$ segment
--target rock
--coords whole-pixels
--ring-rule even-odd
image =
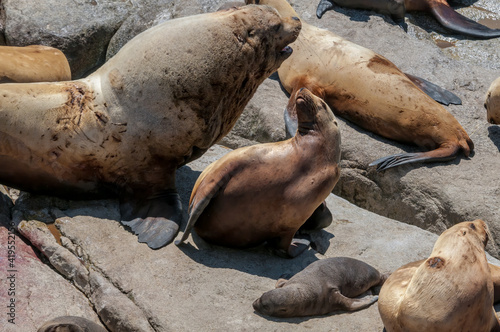
[[[36,1],[26,0],[2,0],[5,20],[4,32],[7,46],[25,46],[35,44],[47,45],[60,49],[66,56],[70,64],[73,79],[79,78],[104,63],[107,46],[111,38],[127,16],[132,5],[132,0],[40,0]]]
[[[428,257],[438,236],[416,227],[385,218],[361,209],[334,195],[330,195],[326,202],[333,215],[334,222],[327,229],[311,234],[317,246],[325,250],[324,256],[311,249],[294,259],[279,258],[264,246],[246,250],[238,250],[209,245],[194,234],[188,240],[188,244],[178,247],[172,244],[158,250],[150,250],[146,244],[138,243],[133,233],[119,223],[118,204],[113,200],[63,203],[61,211],[65,216],[57,218],[56,224],[62,235],[62,243],[82,261],[67,259],[66,264],[89,267],[88,295],[103,320],[112,331],[166,331],[217,330],[223,326],[229,330],[265,330],[284,331],[313,328],[318,331],[382,331],[382,324],[376,304],[358,312],[307,318],[277,319],[260,316],[253,311],[252,302],[266,291],[273,288],[276,281],[281,275],[293,275],[317,259],[339,256],[353,257],[369,263],[383,273],[391,272],[406,263]],[[207,165],[230,150],[220,146],[214,146],[201,158],[181,168],[177,173],[178,188],[185,207],[195,180]],[[36,201],[46,199],[33,196],[24,199],[33,216],[33,206],[44,206]],[[42,238],[46,232],[42,230],[42,235],[31,234],[30,238]],[[490,259],[495,264],[500,264],[496,259]]]
[[[0,292],[0,302],[4,309],[4,316],[0,321],[0,331],[35,331],[45,322],[56,317],[66,315],[73,315],[83,317],[100,324],[99,319],[86,297],[59,274],[41,260],[39,254],[16,232],[10,217],[11,199],[0,192],[0,250],[3,254],[0,263],[0,269],[2,273],[2,288]],[[73,259],[78,260],[74,255]]]
[[[500,211],[498,200],[500,196],[500,182],[497,169],[500,165],[500,127],[488,124],[486,120],[486,112],[483,106],[487,89],[493,80],[500,76],[500,38],[485,40],[464,39],[453,35],[442,35],[438,32],[424,30],[426,22],[413,22],[412,16],[407,17],[408,33],[392,22],[390,18],[367,11],[339,8],[326,12],[322,19],[317,19],[315,13],[317,2],[291,1],[301,18],[309,23],[329,30],[351,41],[375,51],[389,59],[405,72],[422,77],[455,93],[462,99],[463,104],[446,107],[458,120],[469,134],[475,145],[475,152],[470,158],[460,157],[452,161],[437,163],[406,165],[379,173],[366,165],[381,157],[403,152],[421,151],[419,148],[391,141],[366,131],[340,118],[342,138],[342,173],[334,193],[361,207],[390,218],[415,225],[438,234],[455,223],[480,218],[487,222],[495,240],[490,242],[487,251],[500,258]],[[279,138],[275,134],[285,127],[282,117],[288,98],[274,80],[268,79],[256,92],[232,132],[248,139],[266,142],[268,137]],[[480,5],[488,8],[500,22],[500,4],[492,0],[482,0]],[[443,50],[435,44],[438,38],[453,40],[454,46]],[[255,135],[247,126],[254,123],[260,125],[261,134]],[[413,33],[420,28],[420,34]],[[457,51],[452,55],[450,49]]]

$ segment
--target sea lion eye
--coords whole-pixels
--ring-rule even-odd
[[[249,37],[253,37],[255,34],[255,30],[253,29],[249,29],[247,33]]]
[[[468,225],[470,226],[469,227],[474,230],[476,230],[476,226],[472,223]]]
[[[275,25],[271,28],[276,32],[277,32],[281,29],[282,25],[281,22],[280,24]]]

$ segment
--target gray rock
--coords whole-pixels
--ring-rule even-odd
[[[13,235],[9,230],[15,230],[14,223],[11,224],[10,211],[12,203],[6,195],[0,192],[0,250],[3,254],[0,263],[0,268],[2,272],[2,290],[0,294],[0,301],[4,310],[3,316],[0,322],[0,330],[9,332],[30,331],[35,331],[45,322],[56,317],[66,315],[73,315],[86,318],[98,324],[99,320],[88,300],[85,296],[48,265],[41,261],[38,253],[16,231]],[[6,307],[14,303],[12,309]],[[13,319],[12,323],[8,320]]]
[[[411,16],[407,17],[408,34],[388,18],[373,12],[339,8],[327,12],[320,21],[315,15],[317,2],[291,1],[303,21],[329,30],[351,41],[382,54],[404,71],[422,77],[455,93],[462,99],[463,105],[446,107],[458,120],[469,134],[475,145],[475,153],[469,158],[461,157],[449,162],[406,165],[379,173],[366,165],[381,157],[403,152],[420,151],[416,147],[400,144],[380,137],[341,119],[342,149],[341,177],[333,192],[359,206],[379,214],[420,227],[438,234],[450,226],[461,221],[482,218],[488,223],[495,239],[488,247],[489,252],[499,258],[500,232],[500,181],[498,174],[500,163],[500,127],[487,124],[484,106],[485,94],[492,81],[500,75],[500,38],[487,40],[475,40],[433,31],[425,22],[413,22]],[[254,135],[250,124],[259,124],[261,129],[268,137],[279,138],[275,134],[285,126],[281,116],[288,99],[274,80],[267,80],[257,91],[231,133],[262,142],[267,141],[265,134]],[[489,9],[496,18],[500,21],[500,4],[493,0],[485,0],[480,3]],[[455,46],[444,49],[437,47],[436,40],[452,40]],[[427,14],[430,23],[434,19]]]
[[[67,216],[58,218],[56,224],[62,235],[63,243],[82,263],[67,258],[66,263],[87,266],[89,273],[89,298],[105,323],[112,331],[183,331],[224,329],[238,331],[272,330],[277,331],[302,330],[313,328],[318,331],[382,331],[382,324],[376,304],[358,312],[306,318],[278,319],[260,316],[253,311],[252,302],[266,291],[272,289],[277,279],[283,275],[293,275],[315,260],[328,257],[345,256],[356,258],[371,264],[383,273],[391,272],[406,263],[428,257],[438,236],[419,228],[382,217],[356,207],[347,201],[332,194],[326,199],[333,216],[334,222],[326,229],[312,234],[312,238],[325,252],[324,256],[311,249],[294,259],[277,258],[267,247],[263,246],[247,250],[237,250],[209,245],[193,233],[184,246],[169,245],[158,250],[151,250],[144,244],[138,243],[136,237],[118,222],[118,203],[110,201],[72,202],[71,206],[63,204],[61,211]],[[186,207],[192,186],[202,170],[210,163],[218,159],[230,150],[220,146],[214,146],[201,158],[177,171],[178,188],[184,205]],[[44,205],[33,202],[27,206]],[[496,259],[490,259],[495,264],[500,264]],[[33,195],[29,200],[39,200]]]
[[[4,11],[5,23],[4,32],[7,45],[16,46],[23,46],[35,44],[40,44],[55,47],[63,51],[68,59],[74,79],[79,78],[104,63],[107,46],[111,38],[127,16],[132,5],[132,0],[40,0],[36,1],[26,0],[2,0]]]

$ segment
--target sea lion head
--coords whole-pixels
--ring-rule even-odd
[[[258,312],[267,316],[282,317],[291,317],[307,315],[308,311],[312,306],[312,302],[307,300],[306,290],[300,288],[300,285],[294,284],[290,284],[285,287],[280,287],[269,291],[265,293],[259,298],[253,302],[253,308]]]
[[[340,161],[340,150],[341,138],[337,120],[330,108],[323,99],[319,98],[306,88],[302,88],[297,91],[296,95],[290,98],[295,98],[295,108],[297,116],[297,120],[298,124],[296,137],[299,138],[302,136],[310,134],[319,134],[323,136],[328,143],[327,149],[332,151],[335,156],[335,160],[338,164]]]
[[[434,245],[433,253],[439,251],[448,251],[454,254],[458,254],[461,251],[465,251],[470,252],[470,251],[483,253],[487,243],[490,237],[490,233],[487,224],[482,220],[478,219],[473,221],[468,221],[457,224],[442,233]]]
[[[300,19],[295,16],[280,15],[276,9],[268,6],[262,6],[251,5],[238,8],[233,8],[226,11],[232,13],[235,24],[233,29],[233,33],[238,42],[242,44],[242,50],[243,54],[253,52],[256,59],[268,59],[265,63],[267,68],[259,68],[259,71],[264,71],[267,76],[278,69],[282,62],[288,58],[292,53],[292,49],[288,45],[296,40],[299,34],[302,25]]]
[[[500,124],[500,85],[498,89],[499,90],[496,94],[491,88],[488,92],[484,106],[487,111],[487,121],[492,124]]]

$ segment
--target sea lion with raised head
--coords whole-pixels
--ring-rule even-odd
[[[425,260],[411,263],[404,266],[395,271],[387,280],[380,291],[378,306],[381,317],[387,332],[418,332],[422,331],[437,332],[473,331],[480,332],[500,331],[500,325],[493,308],[494,296],[494,285],[484,249],[489,237],[489,232],[486,224],[482,219],[469,222],[463,222],[455,225],[442,233],[436,242],[429,258]]]
[[[283,317],[298,317],[328,314],[337,311],[356,311],[367,307],[377,301],[378,295],[366,295],[360,298],[355,298],[374,287],[382,286],[387,276],[381,274],[370,265],[356,259],[345,257],[335,257],[318,260],[312,263],[288,280],[279,279],[274,290],[269,291],[253,302],[253,308],[259,313],[270,316]]]
[[[400,165],[414,162],[452,160],[462,150],[467,157],[473,148],[473,143],[458,121],[442,106],[433,100],[420,89],[390,61],[370,50],[350,42],[327,30],[318,28],[303,22],[302,30],[296,41],[291,45],[294,49],[292,56],[279,67],[278,74],[282,85],[292,96],[285,112],[285,121],[290,135],[295,131],[294,94],[304,86],[326,101],[336,115],[344,118],[368,130],[387,138],[406,143],[411,143],[432,150],[427,152],[398,154],[376,160],[371,165],[377,165],[377,169],[381,170]],[[286,0],[259,0],[259,4],[272,5],[283,15],[298,15]],[[248,4],[257,0],[247,0]]]
[[[106,332],[107,330],[103,327],[87,319],[82,317],[72,316],[62,316],[51,320],[43,324],[36,332]]]
[[[318,5],[316,15],[320,19],[326,11],[332,9],[336,5],[344,7],[371,10],[384,14],[392,16],[395,21],[403,21],[406,11],[424,11],[429,12],[446,28],[454,32],[473,37],[480,38],[491,38],[500,37],[500,29],[492,29],[468,18],[458,13],[448,4],[447,0],[321,0]]]
[[[493,82],[489,88],[486,96],[486,100],[484,106],[487,111],[487,121],[492,124],[500,124],[500,77]]]
[[[69,64],[64,54],[58,49],[51,47],[39,45],[32,45],[24,47],[0,46],[0,83],[16,83],[39,82],[66,81],[71,79],[71,72]]]
[[[141,242],[145,242],[152,248],[158,248],[170,242],[175,236],[182,218],[181,202],[175,188],[175,172],[177,168],[197,158],[230,131],[257,88],[293,52],[287,45],[295,40],[302,25],[297,17],[282,17],[275,9],[265,6],[247,6],[240,8],[170,20],[147,30],[128,42],[117,54],[94,73],[85,79],[59,83],[0,84],[0,182],[26,191],[69,197],[95,197],[119,195],[122,222],[132,228]]]
[[[308,247],[309,242],[303,239],[299,240],[294,239],[294,235],[330,193],[339,179],[340,172],[338,164],[340,160],[340,134],[335,117],[325,102],[306,89],[301,89],[293,96],[298,118],[298,131],[292,139],[275,143],[260,144],[234,150],[210,165],[202,172],[195,184],[190,199],[190,216],[182,238],[175,243],[178,245],[187,239],[193,226],[198,235],[208,242],[220,245],[243,248],[258,245],[266,241],[291,257],[295,257]]]

